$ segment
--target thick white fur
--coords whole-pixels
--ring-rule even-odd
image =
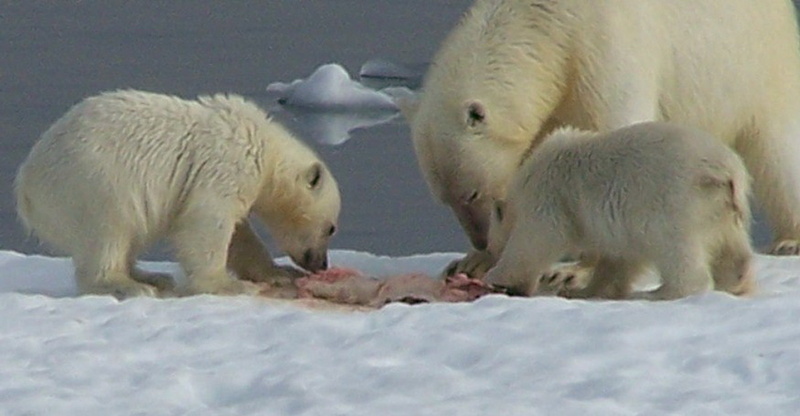
[[[525,153],[557,126],[569,125],[592,131],[608,131],[642,121],[666,120],[701,128],[738,151],[754,178],[754,189],[768,215],[775,237],[774,253],[797,253],[800,236],[800,47],[794,7],[790,0],[478,0],[441,46],[425,79],[423,92],[416,102],[407,100],[404,111],[411,124],[413,140],[421,169],[435,196],[452,207],[476,247],[483,248],[492,199],[504,197],[507,183]]]
[[[166,237],[174,244],[176,254],[189,279],[188,293],[241,293],[246,286],[228,275],[226,265],[254,280],[257,273],[246,261],[260,261],[270,274],[278,271],[248,224],[247,216],[251,211],[264,221],[282,248],[299,264],[312,268],[324,267],[330,230],[337,222],[340,206],[338,186],[319,157],[255,105],[236,95],[201,96],[196,100],[126,89],[90,97],[75,105],[42,135],[21,167],[15,182],[18,214],[25,225],[42,240],[72,256],[80,289],[85,293],[109,293],[121,297],[155,293],[168,286],[167,276],[145,274],[135,267],[136,256],[157,240]],[[316,186],[309,184],[310,173],[321,175]]]
[[[749,294],[756,285],[750,266],[752,254],[749,237],[749,177],[740,158],[716,139],[702,131],[667,123],[640,123],[605,134],[591,133],[566,128],[557,130],[536,148],[512,179],[506,202],[498,202],[491,226],[489,252],[500,259],[486,276],[486,282],[508,287],[523,294],[536,294],[541,274],[565,253],[580,252],[598,259],[589,287],[572,296],[623,298],[630,296],[632,283],[645,267],[653,266],[660,274],[663,282],[660,288],[642,296],[654,299],[673,299],[715,288],[737,294]]]

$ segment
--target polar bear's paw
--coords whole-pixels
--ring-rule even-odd
[[[593,272],[593,268],[580,263],[559,263],[551,268],[540,276],[539,285],[539,292],[542,294],[552,294],[560,296],[570,297],[577,294],[588,285]]]
[[[796,240],[788,239],[776,242],[768,252],[768,254],[772,255],[781,256],[791,256],[800,254],[800,241]]]
[[[471,278],[478,279],[482,279],[489,269],[494,265],[494,261],[492,257],[487,251],[471,250],[464,258],[452,261],[444,270],[442,274],[444,277],[453,276],[460,274],[464,274]]]
[[[192,282],[183,294],[188,295],[207,294],[232,296],[237,295],[256,295],[260,293],[262,286],[248,281],[237,280],[232,278],[222,278],[218,279],[208,279]]]
[[[266,283],[274,287],[293,287],[295,279],[309,275],[308,273],[290,265],[277,265],[265,273],[260,274],[256,277],[242,280],[250,281],[256,283]]]
[[[137,282],[132,280],[127,281],[119,281],[100,283],[91,286],[83,290],[84,294],[105,295],[110,295],[120,300],[136,297],[155,297],[159,295],[158,288],[147,284]]]
[[[135,281],[155,287],[159,291],[169,291],[175,289],[175,282],[171,275],[166,273],[148,272],[137,268],[137,269],[132,270],[132,277]]]

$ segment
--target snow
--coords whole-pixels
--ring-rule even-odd
[[[0,407],[5,415],[420,415],[589,415],[793,415],[800,410],[800,259],[758,256],[757,268],[761,291],[753,298],[742,299],[716,292],[669,302],[621,301],[581,301],[556,298],[511,298],[495,294],[472,303],[408,305],[392,304],[373,312],[312,309],[296,303],[261,298],[200,296],[178,299],[137,298],[119,302],[110,297],[77,296],[69,260],[0,251],[0,338]],[[412,272],[435,274],[459,253],[444,253],[395,258],[337,249],[331,253],[331,263],[379,275]],[[169,262],[148,262],[145,269],[176,272],[178,266]]]

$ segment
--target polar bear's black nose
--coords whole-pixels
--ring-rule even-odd
[[[327,270],[328,266],[327,252],[323,251],[319,252],[312,249],[308,249],[303,253],[302,264],[299,265],[307,270],[312,272],[316,272],[324,270]]]

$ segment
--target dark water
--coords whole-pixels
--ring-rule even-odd
[[[252,97],[268,107],[272,105],[264,91],[268,83],[306,77],[321,64],[337,62],[355,74],[363,63],[377,57],[418,67],[426,63],[472,0],[319,0],[223,1],[209,0],[146,1],[101,0],[91,1],[0,1],[0,248],[30,253],[44,251],[34,240],[26,239],[16,221],[11,190],[14,173],[38,136],[73,104],[87,96],[109,89],[135,88],[190,97],[210,92],[233,92]],[[348,120],[324,115],[282,113],[277,115],[317,148],[339,180],[343,196],[343,209],[339,233],[332,246],[389,255],[465,250],[468,244],[450,213],[433,201],[417,169],[406,126],[401,119],[354,131],[348,141],[338,146],[318,145],[313,136]],[[757,226],[757,241],[766,241],[763,226]],[[149,257],[162,257],[161,251]]]

